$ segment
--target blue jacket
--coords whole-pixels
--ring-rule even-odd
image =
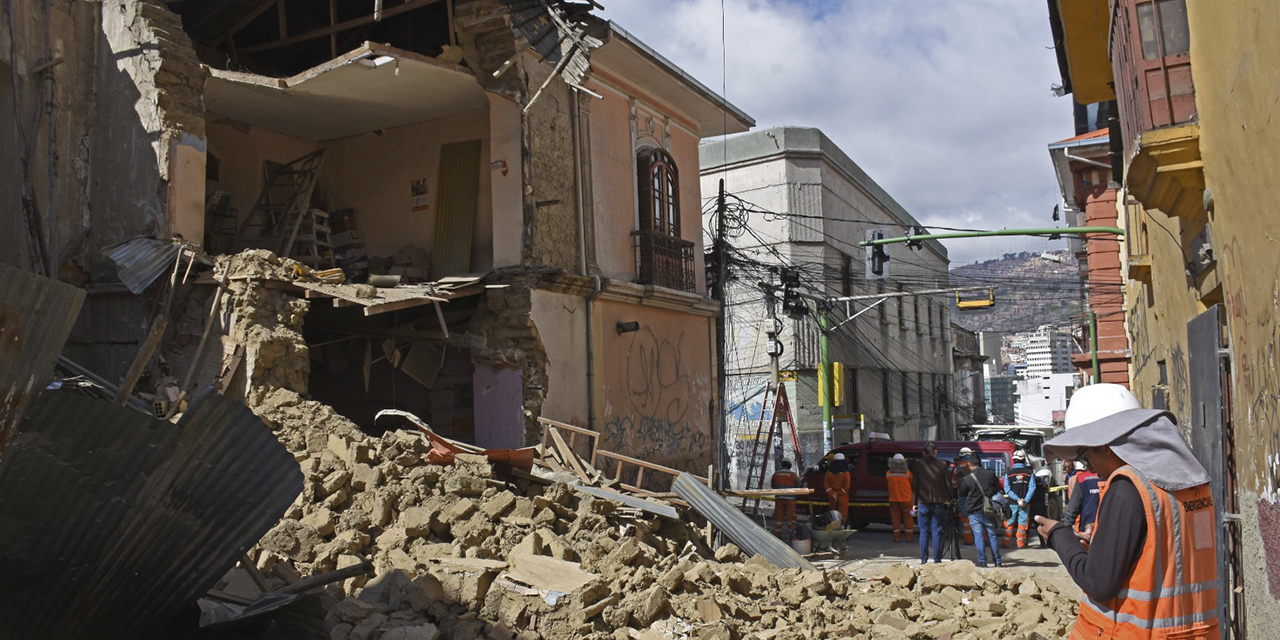
[[[1035,493],[1036,484],[1032,470],[1024,464],[1016,464],[1004,477],[1004,493],[1015,502],[1019,500],[1029,503]]]

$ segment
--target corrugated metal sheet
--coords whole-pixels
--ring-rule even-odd
[[[6,638],[144,638],[202,595],[235,564],[238,557],[276,523],[303,487],[300,467],[259,418],[244,405],[205,390],[176,425],[97,399],[66,392],[47,392],[33,405],[0,465],[0,611],[0,626]]]
[[[133,294],[140,294],[155,280],[172,268],[180,249],[178,244],[140,236],[103,249],[103,253],[116,262],[119,278]]]
[[[479,139],[442,145],[440,153],[440,158],[435,232],[432,256],[432,270],[431,277],[435,279],[469,272],[473,232],[477,210],[480,163],[482,144]]]
[[[85,292],[73,286],[8,266],[0,265],[0,456],[2,456],[15,428],[31,401],[47,383],[84,300]]]
[[[576,485],[572,487],[577,491],[608,500],[613,500],[634,508],[672,519],[679,520],[679,515],[674,507],[668,504],[621,493],[603,488]]]
[[[748,554],[762,556],[780,568],[790,568],[797,567],[808,570],[815,570],[814,566],[789,546],[758,525],[719,495],[687,473],[683,473],[672,483],[672,490],[721,530],[738,546]]]

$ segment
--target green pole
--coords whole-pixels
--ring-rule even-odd
[[[1038,229],[1010,229],[917,235],[859,242],[861,247],[928,240],[1000,236],[1028,236],[1095,233],[1115,235],[1124,235],[1124,231],[1117,227],[1091,226],[1079,227],[1052,228]]]
[[[1091,311],[1090,312],[1091,342],[1093,381],[1096,384],[1100,382],[1100,374],[1098,356],[1097,331],[1097,317],[1095,312]]]
[[[818,318],[820,333],[820,382],[823,397],[822,408],[822,416],[824,447],[824,453],[833,449],[832,416],[832,405],[833,401],[831,369],[828,332],[829,322],[825,305],[819,305]]]

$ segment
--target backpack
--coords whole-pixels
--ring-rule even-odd
[[[983,496],[982,513],[984,517],[992,522],[999,522],[1002,515],[1000,511],[987,494],[975,475],[971,473],[968,477],[972,478],[975,485]]]

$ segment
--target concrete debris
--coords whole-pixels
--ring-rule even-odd
[[[747,558],[735,545],[706,549],[698,528],[579,492],[562,483],[546,485],[531,479],[501,479],[483,457],[461,454],[453,466],[428,465],[419,434],[401,431],[374,438],[357,432],[337,434],[320,425],[325,437],[281,438],[299,446],[295,451],[307,480],[303,495],[256,548],[257,565],[278,568],[267,577],[284,587],[293,569],[305,577],[364,560],[373,561],[377,573],[328,585],[324,595],[331,638],[445,638],[685,638],[696,639],[919,638],[1064,637],[1076,604],[1047,584],[980,569],[965,561],[922,567],[891,565],[879,579],[860,582],[842,570],[782,570],[760,557]]]

